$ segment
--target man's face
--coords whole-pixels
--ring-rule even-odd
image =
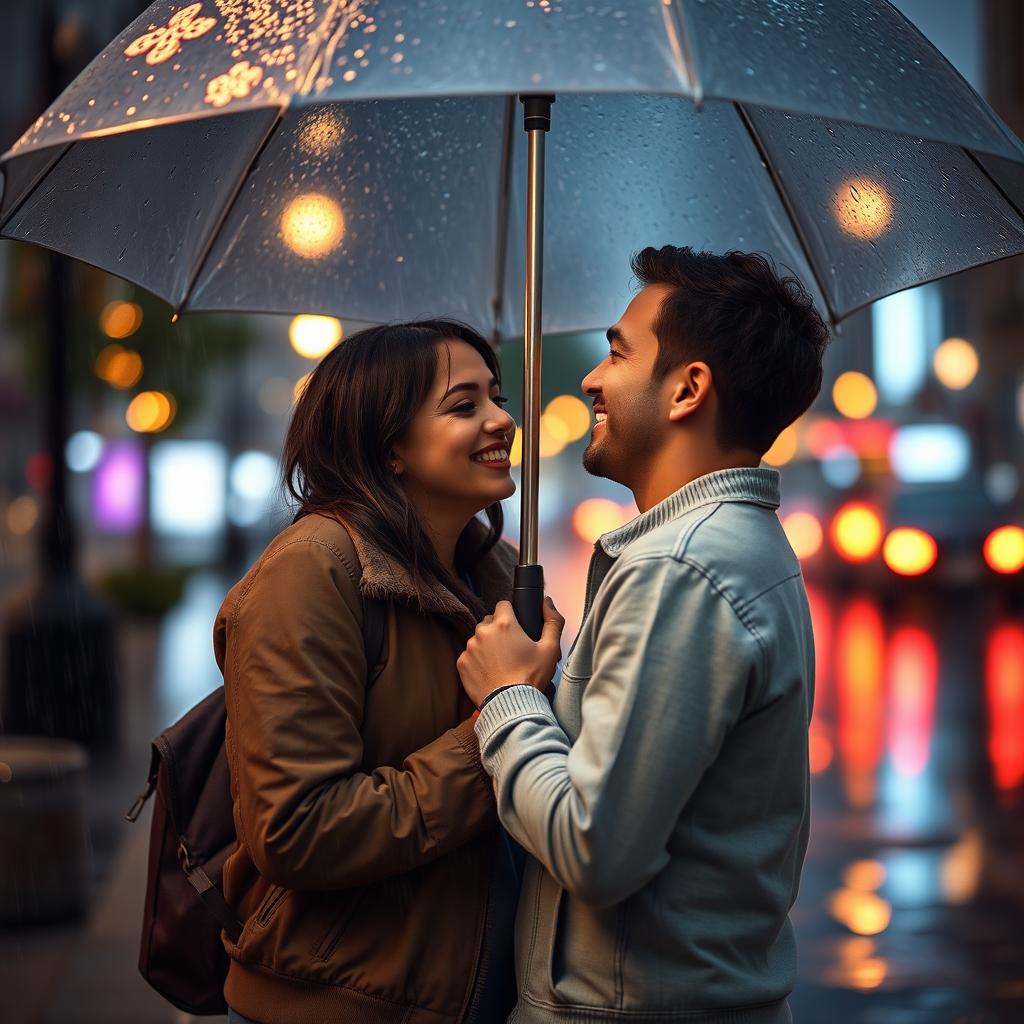
[[[608,330],[609,355],[584,378],[580,387],[592,398],[598,419],[583,457],[583,465],[587,472],[630,486],[665,441],[670,424],[663,410],[662,385],[650,379],[660,347],[652,326],[656,320],[663,300],[672,290],[668,285],[650,285],[636,295],[616,324]]]

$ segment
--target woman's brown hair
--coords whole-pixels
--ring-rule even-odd
[[[402,438],[429,393],[437,371],[440,341],[462,340],[478,351],[499,384],[501,377],[497,356],[486,340],[471,327],[456,321],[437,319],[371,327],[351,335],[321,360],[310,376],[294,408],[283,449],[284,484],[299,506],[295,519],[311,513],[334,515],[350,525],[361,537],[409,569],[418,598],[429,584],[438,582],[457,595],[480,619],[486,611],[479,599],[443,566],[410,501],[390,468],[390,451]],[[504,516],[499,502],[485,509],[490,528],[481,542],[474,543],[465,530],[455,549],[455,568],[461,577],[501,539]]]

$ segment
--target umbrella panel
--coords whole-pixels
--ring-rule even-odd
[[[289,113],[267,146],[239,194],[194,291],[192,308],[328,313],[371,322],[435,315],[455,315],[482,327],[493,323],[491,299],[494,292],[504,101],[496,97],[379,101],[312,107]]]
[[[747,111],[787,194],[792,198],[795,216],[806,238],[812,260],[837,315],[842,316],[884,295],[1024,251],[1024,222],[966,152],[960,148],[842,123],[751,108]]]
[[[671,97],[621,96],[560,96],[552,109],[552,129],[548,137],[546,164],[544,330],[551,332],[604,328],[614,323],[631,298],[629,254],[646,246],[683,245],[720,252],[733,249],[765,251],[803,280],[820,305],[813,277],[772,182],[760,164],[758,153],[731,105],[713,102],[698,114],[688,102]],[[507,264],[502,334],[522,334],[525,251],[525,197],[521,185],[526,179],[525,145],[517,133],[509,258]]]
[[[784,3],[761,0],[672,0],[682,11],[692,42],[696,71],[705,95],[831,119],[844,120],[1024,160],[1022,145],[992,116],[988,106],[908,20],[890,4],[867,0],[788,0]]]
[[[4,225],[4,234],[61,252],[136,282],[176,307],[183,301],[220,219],[273,123],[276,110],[247,111],[231,118],[209,118],[80,141],[71,147]]]

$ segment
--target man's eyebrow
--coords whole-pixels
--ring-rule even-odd
[[[610,345],[617,342],[622,347],[629,351],[633,350],[631,346],[618,327],[613,326],[607,330],[606,335],[608,341]]]
[[[462,382],[452,386],[441,399],[441,403],[455,393],[466,391],[475,392],[479,390],[479,385],[475,382]],[[498,382],[496,378],[491,377],[489,384],[489,388],[498,387]]]

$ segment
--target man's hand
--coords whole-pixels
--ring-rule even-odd
[[[561,655],[560,639],[565,619],[559,614],[550,598],[545,597],[543,608],[544,622],[542,637],[538,642],[532,641],[521,628],[508,601],[498,602],[493,615],[488,615],[478,625],[474,636],[469,639],[466,649],[457,661],[457,667],[465,690],[477,708],[494,689],[514,683],[528,683],[542,690],[549,684]]]

